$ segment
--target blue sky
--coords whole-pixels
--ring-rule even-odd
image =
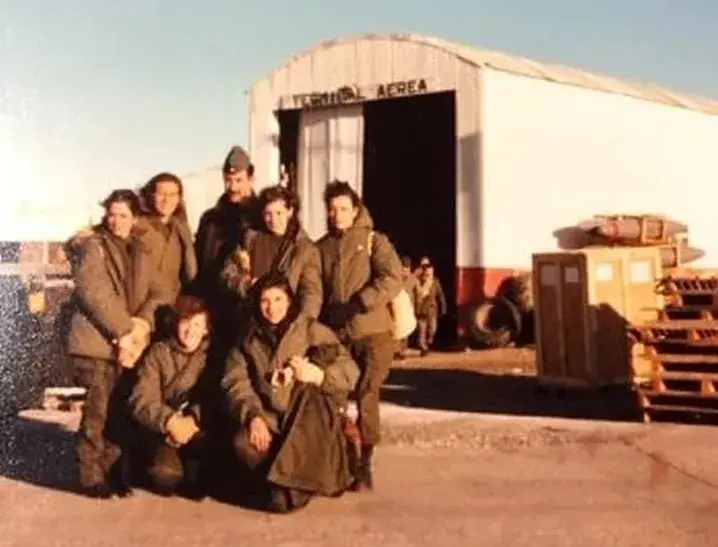
[[[111,186],[134,186],[161,169],[183,174],[218,164],[230,143],[246,143],[247,119],[244,89],[296,51],[306,49],[327,38],[371,32],[415,32],[607,74],[665,85],[673,89],[718,97],[718,3],[714,0],[447,0],[397,0],[350,2],[339,0],[124,0],[0,0],[0,117],[0,161],[33,166],[31,181],[12,188],[16,200],[80,203],[94,198]],[[19,133],[41,136],[26,138],[20,155],[7,142],[20,142]],[[7,186],[7,173],[0,164],[0,185]]]

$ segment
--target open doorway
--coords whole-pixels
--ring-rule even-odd
[[[289,175],[289,187],[294,191],[298,190],[296,186],[297,182],[296,176],[298,157],[299,134],[300,118],[300,110],[295,109],[291,110],[280,110],[276,113],[279,125],[279,159],[280,165],[284,165]]]
[[[446,92],[413,97],[369,102],[364,105],[365,138],[364,159],[363,198],[371,213],[377,229],[387,234],[395,245],[400,256],[408,255],[416,262],[423,256],[430,256],[445,292],[449,308],[447,317],[442,320],[437,340],[438,345],[447,346],[455,340],[457,324],[456,295],[456,148],[455,92]]]

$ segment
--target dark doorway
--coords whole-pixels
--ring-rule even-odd
[[[279,157],[280,165],[283,163],[289,174],[290,188],[296,191],[296,173],[298,157],[300,110],[281,110],[276,113],[279,125]]]
[[[373,217],[376,227],[390,237],[400,255],[408,255],[416,262],[423,256],[430,256],[446,294],[450,312],[442,321],[437,342],[443,346],[455,341],[457,324],[456,305],[456,147],[455,92],[446,92],[407,98],[369,102],[364,105],[365,133],[363,197]]]

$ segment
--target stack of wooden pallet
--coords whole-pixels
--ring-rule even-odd
[[[645,358],[650,363],[648,370],[637,376],[636,381],[639,400],[645,421],[650,421],[654,412],[676,412],[703,415],[718,415],[718,296],[718,278],[680,277],[670,276],[661,281],[658,290],[664,295],[665,306],[658,311],[657,320],[645,324],[632,327],[632,331],[645,350]]]

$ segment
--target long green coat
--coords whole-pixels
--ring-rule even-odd
[[[279,340],[274,340],[257,324],[252,325],[243,340],[230,351],[222,384],[231,416],[239,427],[246,428],[255,416],[263,417],[275,435],[281,439],[281,446],[269,468],[268,480],[276,485],[329,495],[343,491],[351,481],[345,440],[342,428],[340,410],[359,378],[359,368],[331,330],[317,321],[300,314]],[[313,358],[326,374],[321,387],[296,383],[287,404],[272,388],[270,380],[273,370],[283,367],[292,356],[311,356],[316,352],[324,354],[326,358]]]

